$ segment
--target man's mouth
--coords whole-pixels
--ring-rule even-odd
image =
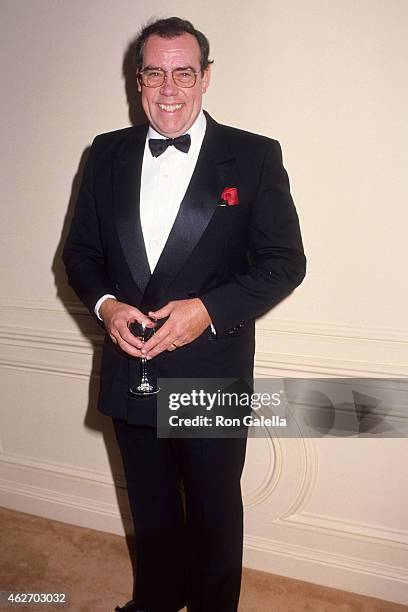
[[[159,103],[158,105],[160,109],[166,112],[170,112],[168,113],[174,112],[178,110],[182,107],[182,104],[161,104]]]

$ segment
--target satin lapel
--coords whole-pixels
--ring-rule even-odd
[[[172,281],[179,273],[207,227],[214,213],[224,186],[223,181],[226,167],[233,165],[230,154],[223,144],[219,142],[217,124],[207,115],[207,126],[206,133],[196,166],[167,241],[146,290],[143,302],[149,307],[157,307],[162,297]]]
[[[147,128],[138,128],[129,136],[114,160],[113,165],[113,192],[114,214],[117,231],[122,250],[132,276],[135,282],[143,293],[149,281],[151,275],[142,232],[140,217],[140,187],[142,163]]]

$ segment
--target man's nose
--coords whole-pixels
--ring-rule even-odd
[[[174,84],[173,76],[171,71],[166,71],[165,74],[165,79],[160,89],[161,94],[169,96],[176,95],[178,91],[178,89],[175,83]]]

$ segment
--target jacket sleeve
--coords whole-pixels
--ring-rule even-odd
[[[288,176],[283,166],[281,149],[278,141],[270,141],[264,159],[257,191],[251,210],[248,247],[248,269],[243,273],[234,275],[223,284],[213,288],[200,297],[209,312],[212,322],[219,333],[244,321],[254,319],[268,311],[292,292],[302,281],[305,275],[306,264],[297,213],[290,192]]]
[[[94,191],[93,180],[95,157],[95,141],[93,142],[85,168],[79,194],[69,232],[63,251],[63,261],[65,265],[68,281],[80,299],[93,315],[95,304],[102,295],[114,293],[114,289],[106,273],[104,253],[100,231],[100,227]]]

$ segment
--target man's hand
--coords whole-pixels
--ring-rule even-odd
[[[153,319],[161,319],[167,317],[169,318],[164,324],[145,344],[141,353],[149,359],[166,350],[170,351],[189,343],[196,339],[211,323],[210,317],[202,301],[198,298],[193,298],[184,300],[171,301],[162,308],[156,311],[147,313]]]
[[[128,327],[130,323],[135,322],[143,323],[148,327],[154,327],[154,323],[151,319],[136,308],[112,298],[108,298],[100,305],[99,313],[104,323],[106,329],[112,341],[120,347],[125,352],[134,357],[142,357],[140,350],[143,345],[142,341],[131,333]]]

